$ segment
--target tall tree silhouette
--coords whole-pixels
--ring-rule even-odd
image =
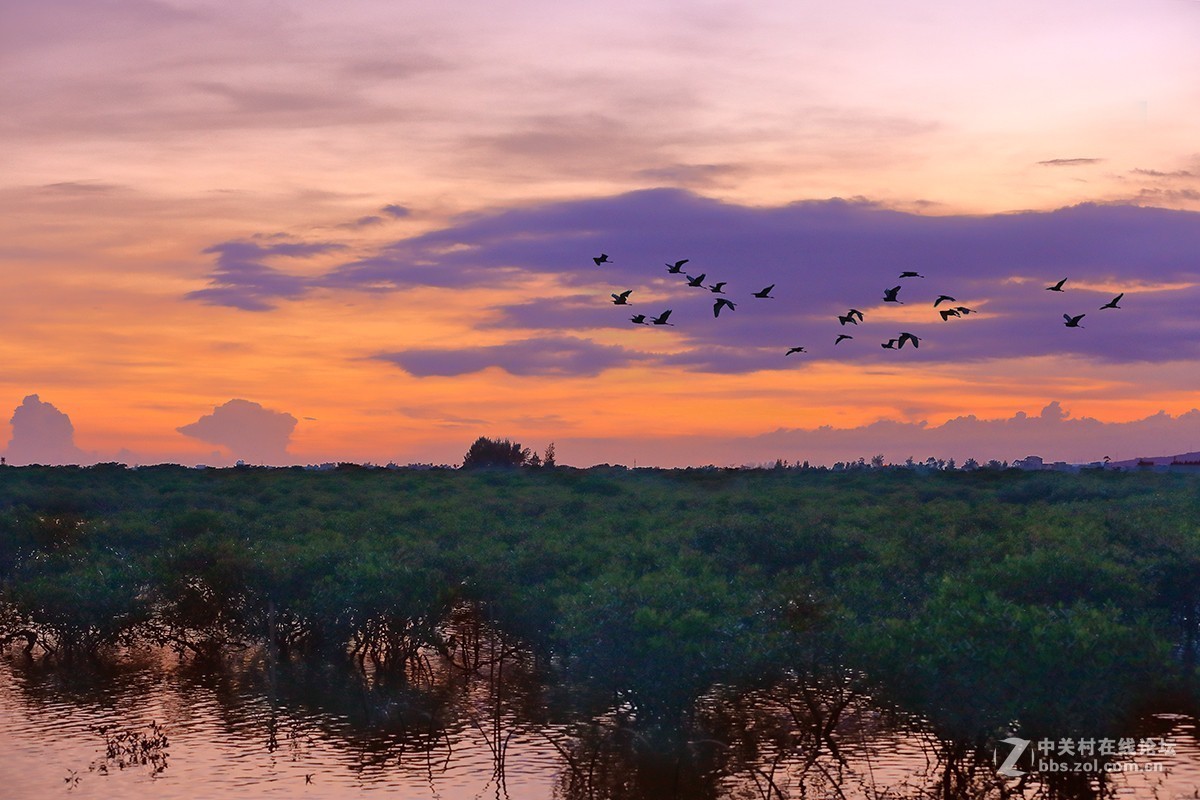
[[[471,446],[466,454],[462,465],[464,469],[488,467],[519,467],[529,462],[532,454],[528,448],[522,448],[520,444],[507,439],[494,440],[481,435]]]

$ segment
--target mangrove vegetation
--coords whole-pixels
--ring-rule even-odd
[[[895,468],[838,471],[782,469],[582,470],[552,466],[520,470],[483,467],[493,455],[480,451],[476,469],[187,469],[179,467],[0,468],[0,643],[45,665],[93,663],[122,648],[167,647],[200,664],[252,651],[280,670],[321,663],[432,704],[450,673],[489,681],[495,690],[495,718],[478,722],[502,767],[506,733],[498,727],[500,706],[526,703],[534,716],[577,731],[568,741],[555,741],[564,762],[562,794],[572,797],[718,796],[696,781],[715,763],[741,759],[760,798],[788,796],[771,768],[785,758],[813,769],[813,779],[834,787],[847,718],[865,719],[864,700],[926,721],[941,741],[946,796],[1009,797],[1033,787],[1049,796],[1092,797],[1106,791],[1102,775],[996,776],[992,753],[1005,737],[1044,740],[1162,735],[1144,727],[1152,711],[1193,707],[1200,592],[1200,476],[1091,470],[1076,474],[989,469],[964,472]],[[508,459],[529,458],[509,445]]]

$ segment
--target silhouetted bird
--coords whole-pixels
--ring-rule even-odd
[[[858,321],[863,321],[864,319],[863,313],[856,309],[852,308],[847,311],[847,316],[853,317],[857,317]]]
[[[902,301],[898,301],[897,295],[901,287],[897,286],[890,289],[884,290],[884,295],[883,300],[886,302],[894,302],[903,304]]]
[[[858,323],[854,316],[851,313],[846,315],[839,315],[838,318],[841,325],[843,326],[848,323],[857,325]]]
[[[886,343],[882,343],[881,347],[888,349],[896,349],[897,339],[889,339]]]
[[[978,313],[974,310],[966,307],[959,306],[954,309],[964,316],[973,313]]]
[[[613,303],[619,305],[628,305],[628,298],[632,291],[633,290],[627,290],[619,294],[614,293],[611,295],[613,298]]]
[[[770,294],[771,290],[775,287],[775,283],[771,285],[766,287],[758,292],[753,293],[753,297],[764,299],[773,299]]]
[[[686,276],[688,279],[688,285],[694,287],[703,288],[703,281],[707,275],[703,273],[696,277]]]
[[[920,338],[910,333],[905,332],[901,332],[898,342],[898,348],[902,348],[906,342],[912,342],[914,348],[919,348],[919,344]]]
[[[1081,314],[1073,317],[1068,314],[1063,314],[1065,322],[1064,323],[1066,327],[1076,327],[1081,328],[1080,321],[1087,314]]]
[[[935,301],[933,305],[936,308],[941,302],[945,301],[954,302],[955,298],[947,295],[941,294]]]
[[[1116,296],[1108,303],[1100,307],[1101,310],[1109,308],[1116,309],[1122,308],[1117,304],[1123,297],[1124,293],[1121,293]]]
[[[806,349],[802,346],[790,348],[785,354],[785,356],[790,355],[794,353],[805,353]]]
[[[684,259],[677,261],[673,264],[666,264],[668,273],[679,274],[682,272],[682,266],[690,261],[688,259]]]
[[[914,271],[903,271],[899,276],[900,279],[914,277],[921,278],[925,277]]]
[[[604,263],[612,263],[609,259],[608,254],[602,253],[597,257],[593,257],[594,263],[598,266]]]
[[[630,318],[633,323],[638,324],[648,324],[646,321],[646,314],[636,314]]]
[[[668,309],[657,317],[652,318],[651,322],[655,325],[673,325],[673,323],[666,322],[673,310]]]
[[[835,340],[834,344],[836,345],[842,342],[840,341],[853,339],[853,336],[844,334],[839,334]]]
[[[956,317],[960,317],[961,313],[956,309],[943,309],[939,311],[939,312],[943,321],[945,321],[952,316]]]
[[[726,298],[718,298],[714,305],[713,309],[714,317],[718,317],[720,312],[723,307],[728,307],[731,311],[737,309],[734,303]]]
[[[723,293],[723,287],[727,282],[722,281],[707,287],[711,292],[716,293]]]
[[[1068,278],[1064,278],[1058,282],[1054,286],[1045,287],[1046,290],[1052,291],[1056,291],[1060,292],[1064,291],[1063,286]]]

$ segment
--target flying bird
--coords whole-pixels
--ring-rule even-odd
[[[851,313],[846,315],[839,315],[838,318],[841,325],[843,326],[848,323],[857,325],[859,323]]]
[[[890,289],[885,289],[883,298],[885,302],[894,302],[902,304],[902,301],[898,301],[897,296],[898,293],[901,288],[900,286],[896,286]]]
[[[898,348],[902,348],[906,342],[912,342],[914,348],[919,348],[919,344],[920,338],[910,333],[905,332],[901,332],[898,342]]]
[[[723,293],[723,287],[728,282],[722,281],[707,287],[711,292],[716,293]]]
[[[766,287],[758,292],[753,293],[753,296],[757,298],[768,299],[773,299],[770,294],[771,290],[775,287],[775,283],[771,285]]]
[[[646,314],[637,314],[630,317],[631,321],[635,324],[648,324],[646,321]]]
[[[936,308],[940,303],[944,301],[955,302],[955,298],[943,294],[938,296],[933,305]]]
[[[597,257],[593,257],[594,263],[598,266],[604,263],[612,263],[606,253],[602,253]]]
[[[802,346],[790,348],[785,354],[785,356],[790,355],[794,353],[805,353],[806,349]]]
[[[858,321],[863,321],[864,317],[863,313],[856,309],[852,308],[847,311],[847,316],[853,317],[857,317]]]
[[[682,266],[690,261],[688,259],[684,259],[677,261],[673,264],[666,264],[668,273],[679,274],[682,272]]]
[[[886,343],[882,343],[881,347],[888,349],[896,349],[897,339],[889,339]]]
[[[1064,291],[1063,286],[1068,278],[1064,278],[1052,286],[1045,287],[1046,290],[1051,291],[1055,291],[1060,292]]]
[[[613,298],[613,303],[619,305],[628,305],[628,298],[633,290],[627,290],[619,294],[614,293],[611,295]]]
[[[899,278],[912,278],[910,277],[924,278],[924,276],[919,274],[914,271],[904,271],[900,273]]]
[[[702,273],[697,277],[687,276],[688,282],[687,280],[689,286],[703,288],[703,282],[706,276],[706,273]]]
[[[839,334],[835,340],[834,344],[836,345],[840,343],[841,341],[845,340],[849,340],[854,338],[853,336],[844,334]]]
[[[714,317],[718,317],[720,312],[723,307],[728,307],[731,311],[737,309],[734,303],[726,298],[718,298],[714,305],[713,309]]]
[[[1083,328],[1078,322],[1087,314],[1081,314],[1073,317],[1068,314],[1063,314],[1065,322],[1064,323],[1066,327],[1072,327]]]
[[[939,311],[939,313],[943,321],[949,320],[947,319],[952,316],[956,317],[960,317],[962,313],[955,309],[943,309]]]
[[[1121,293],[1116,296],[1108,303],[1100,307],[1101,310],[1109,308],[1116,309],[1122,308],[1117,304],[1123,297],[1124,293]]]
[[[652,318],[651,322],[655,325],[672,325],[674,324],[667,321],[672,311],[670,308],[657,317]]]
[[[957,306],[954,310],[958,312],[964,316],[973,313],[977,313],[976,311],[967,307]]]

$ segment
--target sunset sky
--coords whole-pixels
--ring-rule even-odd
[[[1194,0],[1010,2],[761,2],[460,3],[169,0],[0,0],[0,451],[12,461],[157,463],[458,462],[477,435],[512,438],[539,451],[553,441],[562,464],[676,465],[886,457],[1120,459],[1200,450],[1200,193],[1200,2]],[[714,293],[665,270],[676,260],[737,304],[713,318]],[[975,313],[942,321],[932,302],[944,293]],[[904,330],[920,336],[920,349],[880,347]],[[635,325],[670,308],[672,326]],[[838,324],[851,306],[865,314],[860,325]],[[883,290],[900,284],[899,304],[883,303]],[[615,306],[610,295],[628,290],[630,306]],[[774,283],[770,300],[750,295]]]

